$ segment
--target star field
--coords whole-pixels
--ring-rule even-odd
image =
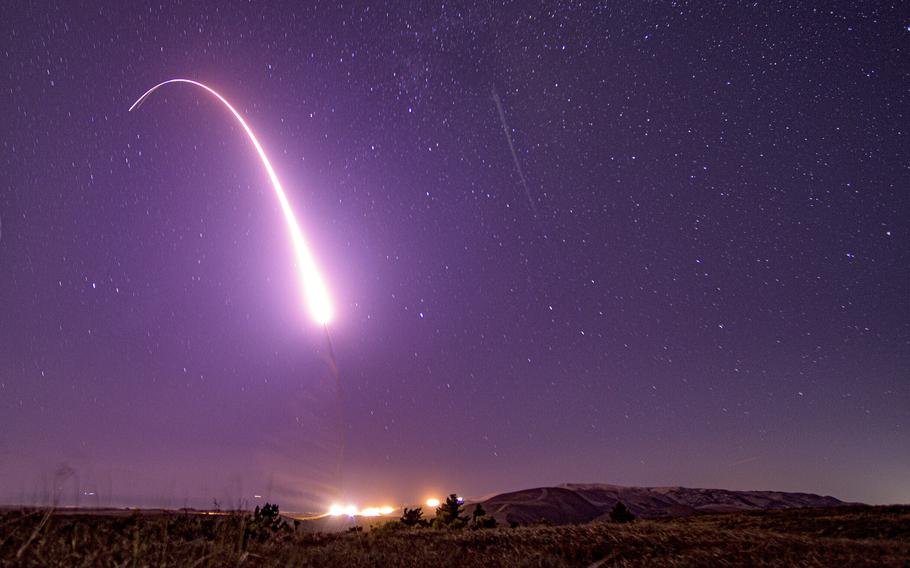
[[[0,502],[42,502],[58,493],[68,502],[175,506],[248,501],[260,493],[291,509],[320,508],[340,490],[353,501],[415,502],[452,491],[470,495],[567,482],[799,490],[876,503],[910,501],[910,293],[908,232],[907,16],[896,4],[819,8],[797,3],[709,5],[563,2],[548,8],[516,2],[408,7],[395,4],[255,4],[214,7],[177,3],[3,6],[0,223]],[[218,102],[187,86],[170,86],[133,113],[126,110],[148,87],[175,76],[201,81],[220,91],[252,125],[282,180],[328,282],[337,315],[331,326],[343,386],[340,399],[327,365],[325,338],[300,307],[292,250],[266,178],[249,143]]]

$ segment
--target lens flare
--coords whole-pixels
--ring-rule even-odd
[[[269,177],[279,202],[290,233],[296,258],[297,267],[303,286],[304,299],[314,320],[321,325],[327,325],[332,317],[332,308],[327,289],[303,236],[302,232],[283,188],[262,147],[251,129],[239,113],[227,100],[214,90],[204,84],[188,79],[172,79],[158,84],[147,91],[130,107],[130,111],[139,107],[155,90],[169,83],[187,83],[202,88],[211,94],[227,107],[243,128],[254,146]]]

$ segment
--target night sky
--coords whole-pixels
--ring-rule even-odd
[[[278,501],[283,509],[322,510],[334,499],[361,504],[412,503],[456,491],[468,497],[569,481],[804,491],[875,503],[910,501],[910,296],[908,94],[910,20],[896,2],[812,8],[805,4],[560,3],[551,9],[520,2],[440,6],[257,3],[205,8],[198,4],[11,3],[0,8],[0,125],[0,502],[202,507]],[[343,389],[338,397],[324,334],[302,305],[292,245],[267,176],[243,131],[217,99],[187,84],[167,85],[133,113],[127,109],[148,87],[176,76],[202,81],[222,93],[251,123],[289,194],[334,299],[332,333]]]

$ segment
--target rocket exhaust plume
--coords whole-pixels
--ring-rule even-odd
[[[338,422],[339,444],[339,451],[336,466],[336,481],[338,492],[338,498],[342,496],[344,486],[343,469],[346,437],[345,432],[345,426],[343,408],[343,394],[340,374],[335,353],[335,349],[333,341],[327,325],[323,325],[328,351],[328,362],[335,381],[337,410],[336,414]]]
[[[251,129],[236,109],[223,97],[217,92],[204,84],[188,79],[171,79],[158,84],[147,91],[130,107],[130,111],[136,109],[144,103],[154,91],[165,85],[172,83],[186,83],[203,89],[223,103],[243,128],[256,150],[268,175],[278,200],[292,240],[298,270],[302,284],[304,300],[314,320],[322,326],[326,326],[332,318],[332,308],[327,289],[304,238],[298,222],[284,190],[264,150]]]
[[[292,241],[298,270],[302,284],[304,300],[314,320],[323,327],[328,347],[329,362],[336,385],[340,439],[340,447],[336,477],[340,491],[342,487],[342,468],[344,456],[344,425],[342,411],[342,396],[340,374],[338,368],[333,341],[329,332],[328,325],[332,317],[332,308],[326,286],[317,268],[285,192],[264,150],[251,129],[243,118],[224,97],[214,90],[202,83],[187,79],[172,79],[158,84],[147,91],[130,107],[129,112],[138,108],[159,88],[170,83],[186,83],[203,89],[223,103],[243,128],[256,150],[268,175],[282,210]]]

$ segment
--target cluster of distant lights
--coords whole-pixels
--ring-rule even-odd
[[[358,509],[356,505],[349,505],[345,506],[337,504],[333,504],[329,509],[328,516],[346,516],[353,517],[357,516],[372,517],[388,515],[394,512],[396,509],[390,506],[376,507],[370,507],[362,509]]]
[[[374,507],[369,507],[361,509],[354,505],[348,505],[332,504],[327,512],[329,516],[339,517],[342,516],[355,517],[359,516],[364,517],[373,517],[390,515],[398,509],[390,506]],[[435,498],[429,498],[425,503],[427,507],[435,508],[441,504],[440,500]],[[457,501],[464,502],[463,498],[459,497]]]

